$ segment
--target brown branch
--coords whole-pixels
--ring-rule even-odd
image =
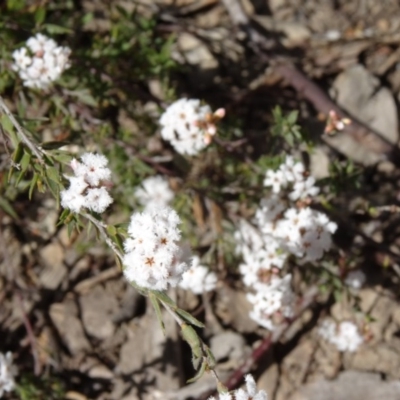
[[[390,159],[395,163],[400,164],[400,152],[398,148],[383,137],[378,133],[369,127],[365,126],[362,122],[358,121],[355,116],[350,115],[345,112],[332,100],[328,96],[324,91],[301,71],[292,64],[288,62],[278,62],[275,67],[275,71],[283,78],[300,94],[314,105],[315,109],[327,115],[331,110],[335,111],[339,118],[350,118],[353,122],[345,127],[344,132],[350,134],[355,140],[374,153],[382,154],[385,158]]]
[[[38,353],[37,349],[37,345],[32,326],[26,314],[23,302],[22,296],[19,290],[15,290],[15,291],[21,312],[24,325],[27,332],[27,336],[29,341],[34,362],[34,375],[38,377],[41,373],[42,367],[40,362]]]
[[[249,358],[237,369],[233,373],[223,385],[230,391],[236,388],[243,379],[244,375],[250,372],[253,366],[266,354],[273,344],[279,341],[289,329],[292,325],[314,301],[318,291],[317,287],[312,287],[303,297],[298,307],[298,310],[295,316],[291,319],[286,321],[273,332],[264,338],[259,346],[255,348]],[[215,394],[214,392],[210,393],[207,393],[201,396],[201,400],[204,400]]]
[[[391,160],[395,165],[400,165],[400,151],[398,147],[387,140],[378,133],[360,121],[355,117],[347,114],[316,84],[291,62],[278,55],[267,55],[264,49],[271,49],[270,39],[258,31],[253,27],[250,19],[245,12],[243,8],[240,0],[222,0],[234,25],[243,30],[247,35],[249,40],[254,42],[249,44],[265,63],[269,63],[273,66],[276,73],[287,81],[297,92],[314,105],[315,109],[327,115],[332,109],[341,118],[350,117],[353,123],[345,127],[345,132],[351,136],[362,145],[374,153],[382,155],[382,158]]]

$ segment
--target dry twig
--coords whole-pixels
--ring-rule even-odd
[[[400,151],[398,147],[387,140],[375,131],[358,120],[353,116],[347,114],[321,89],[309,78],[289,60],[284,58],[280,55],[266,54],[265,49],[271,49],[270,39],[256,30],[253,26],[250,19],[245,12],[240,1],[241,0],[222,0],[231,18],[232,22],[246,33],[250,46],[265,63],[273,66],[275,72],[284,79],[301,95],[313,104],[316,110],[327,115],[332,109],[337,114],[339,118],[351,117],[352,123],[346,127],[345,132],[352,136],[355,140],[371,151],[391,161],[396,165],[400,165]]]

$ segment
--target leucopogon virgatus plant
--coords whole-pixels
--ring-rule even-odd
[[[287,156],[285,160],[276,171],[267,170],[263,185],[271,190],[269,196],[261,200],[251,223],[240,219],[235,235],[238,253],[242,256],[243,261],[239,268],[242,275],[244,284],[249,288],[248,299],[254,308],[250,316],[263,327],[272,330],[284,319],[290,319],[294,314],[293,307],[296,301],[296,295],[292,292],[291,283],[292,275],[285,267],[290,257],[295,257],[300,264],[313,263],[321,259],[325,253],[331,249],[332,243],[331,235],[336,231],[337,225],[324,214],[309,207],[310,200],[319,193],[319,188],[315,186],[315,179],[307,174],[304,165],[300,162],[296,162],[293,157]]]
[[[86,228],[88,222],[112,250],[126,280],[150,300],[163,328],[161,307],[165,308],[180,327],[182,336],[190,346],[197,379],[205,370],[213,374],[220,389],[219,400],[267,400],[265,391],[258,391],[253,376],[246,375],[246,388],[227,392],[218,378],[212,353],[195,329],[205,325],[175,303],[166,292],[172,288],[190,290],[196,295],[215,291],[222,282],[218,273],[210,269],[199,255],[192,255],[186,251],[181,227],[183,220],[173,206],[177,195],[160,171],[146,172],[147,177],[130,190],[143,210],[131,210],[130,221],[117,225],[106,224],[107,212],[112,212],[116,202],[113,196],[113,162],[97,150],[79,152],[80,157],[58,148],[46,147],[36,139],[10,111],[4,100],[0,97],[1,124],[13,147],[10,177],[17,174],[16,183],[28,175],[30,198],[35,189],[48,188],[63,207],[59,220],[66,224],[69,230]],[[251,217],[241,218],[238,211],[233,220],[236,256],[241,259],[238,269],[251,306],[250,317],[262,327],[272,332],[297,316],[296,305],[300,296],[293,286],[293,263],[300,267],[314,266],[332,251],[333,245],[332,235],[337,231],[337,224],[325,213],[311,206],[319,200],[320,188],[303,163],[288,155],[277,169],[267,168],[263,170],[262,195],[255,206]],[[219,121],[225,116],[225,110],[220,108],[213,112],[211,106],[198,99],[182,98],[165,107],[159,118],[160,136],[189,164],[212,148]],[[13,52],[13,69],[17,71],[25,86],[37,90],[48,90],[69,66],[70,48],[57,46],[56,41],[38,33],[26,42],[26,46]],[[345,321],[340,323],[324,323],[320,330],[321,336],[335,345],[341,351],[355,351],[364,340],[354,324]],[[10,368],[8,352],[6,357],[0,358],[0,388],[6,391],[13,390],[13,381],[5,377]],[[366,279],[354,270],[346,275],[346,284],[353,289],[360,288]],[[190,187],[188,197],[196,190]],[[240,166],[245,170],[246,161]],[[221,190],[221,198],[227,193]]]
[[[69,158],[60,157],[59,151],[52,157],[52,152],[39,146],[31,136],[27,134],[0,98],[0,105],[3,115],[7,117],[5,131],[11,135],[16,146],[13,160],[15,171],[20,169],[19,163],[28,155],[30,162],[35,155],[38,162],[24,166],[24,175],[30,167],[38,177],[31,189],[42,179],[51,186],[51,191],[55,194],[64,210],[60,218],[64,223],[74,221],[76,227],[84,227],[80,219],[85,218],[94,226],[113,251],[122,267],[124,276],[143,294],[149,297],[155,309],[161,325],[163,327],[160,305],[164,306],[180,326],[183,337],[192,349],[194,366],[202,373],[206,370],[212,371],[217,379],[213,357],[207,345],[201,341],[193,326],[204,327],[202,323],[185,311],[180,309],[167,295],[166,290],[179,284],[185,272],[189,272],[189,278],[185,279],[187,289],[192,288],[196,293],[203,287],[201,282],[194,283],[189,279],[192,275],[203,280],[207,291],[215,287],[216,277],[197,262],[192,267],[190,257],[180,244],[181,234],[179,227],[181,221],[177,213],[167,205],[173,198],[173,191],[165,193],[166,185],[164,179],[155,177],[144,182],[143,189],[136,190],[136,195],[146,206],[142,212],[133,212],[127,231],[108,226],[101,220],[101,216],[113,202],[110,192],[112,188],[111,182],[112,174],[108,166],[108,159],[103,155],[91,152],[82,153],[80,160],[73,158],[67,162],[74,175],[62,175],[55,165],[61,161]],[[163,196],[157,196],[160,184],[163,189]],[[120,241],[125,235],[125,242]]]
[[[63,72],[70,66],[69,59],[71,51],[68,47],[58,46],[54,40],[40,33],[28,39],[25,46],[14,51],[12,56],[14,60],[12,67],[19,75],[25,86],[42,90],[46,89],[55,81],[60,78]]]

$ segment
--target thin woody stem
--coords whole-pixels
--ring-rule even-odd
[[[26,134],[25,134],[23,129],[9,109],[6,105],[3,98],[0,95],[0,108],[4,114],[6,114],[16,129],[17,133],[21,139],[43,165],[44,160],[42,154],[42,153],[34,143],[30,140]]]
[[[115,244],[108,235],[106,231],[107,225],[93,217],[92,215],[88,213],[82,212],[81,215],[90,221],[96,226],[100,233],[103,238],[107,244],[112,250],[119,258],[121,260],[122,260],[124,256],[116,246]]]

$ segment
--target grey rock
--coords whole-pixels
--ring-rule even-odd
[[[47,289],[54,290],[65,280],[68,271],[63,263],[64,255],[64,251],[61,245],[56,242],[52,242],[43,248],[40,252],[40,256],[44,267],[41,271],[39,277],[42,286]]]
[[[210,341],[210,347],[213,354],[216,360],[219,361],[226,358],[239,360],[243,360],[246,352],[245,353],[246,344],[244,339],[242,335],[236,333],[231,331],[227,331],[218,334],[212,337]]]
[[[398,139],[398,126],[396,105],[393,97],[390,91],[386,88],[380,86],[379,80],[361,65],[354,65],[346,70],[337,77],[334,82],[332,87],[331,94],[342,108],[359,120],[375,130],[391,142],[396,143]],[[343,153],[353,159],[364,164],[369,164],[377,162],[380,157],[362,146],[348,135],[344,134],[338,134],[328,139],[329,143]]]
[[[303,387],[291,396],[289,400],[380,400],[400,400],[400,382],[396,381],[388,382],[382,381],[380,375],[372,373],[352,371],[345,371],[339,375],[337,379],[333,381],[321,380],[314,382]]]
[[[384,343],[380,343],[375,345],[361,348],[354,356],[346,367],[366,371],[372,371],[382,373],[394,378],[400,378],[400,349],[391,345]]]
[[[62,303],[54,303],[50,308],[49,314],[51,319],[64,343],[67,347],[72,355],[75,355],[82,351],[89,350],[91,346],[85,335],[82,325],[78,317],[78,310],[77,306],[72,298],[68,298]]]
[[[103,340],[113,335],[115,331],[115,327],[111,319],[111,315],[118,307],[118,303],[115,297],[102,288],[99,284],[86,294],[82,295],[79,300],[82,312],[82,320],[86,331],[89,335],[98,339]]]

